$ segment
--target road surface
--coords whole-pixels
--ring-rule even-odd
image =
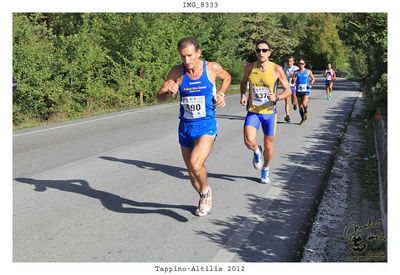
[[[300,117],[298,111],[291,110],[291,123],[284,122],[284,102],[278,102],[278,123],[274,146],[275,153],[270,167],[271,185],[259,184],[260,172],[252,167],[252,154],[244,145],[242,132],[245,110],[239,103],[239,94],[226,96],[227,107],[217,110],[218,136],[211,154],[206,163],[214,203],[210,214],[204,217],[197,217],[193,214],[198,203],[198,196],[190,184],[188,174],[181,156],[177,135],[179,106],[176,102],[14,132],[13,141],[13,261],[18,262],[276,262],[299,261],[306,241],[311,219],[315,213],[327,171],[331,162],[334,149],[359,93],[359,84],[339,78],[334,85],[334,98],[330,101],[326,100],[324,79],[318,76],[309,101],[310,118],[304,126],[299,126]],[[256,140],[262,144],[261,128]]]

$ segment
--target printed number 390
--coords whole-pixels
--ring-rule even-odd
[[[189,109],[192,111],[200,111],[201,109],[201,105],[199,104],[191,104],[190,106],[189,104]]]

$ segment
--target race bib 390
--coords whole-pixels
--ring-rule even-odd
[[[191,119],[202,118],[206,116],[205,96],[189,96],[187,97],[182,97],[181,104],[184,110],[184,114],[183,117],[187,119]]]

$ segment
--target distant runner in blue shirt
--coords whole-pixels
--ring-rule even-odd
[[[297,88],[296,93],[298,101],[299,107],[299,111],[301,118],[300,125],[304,125],[305,121],[309,119],[308,106],[308,100],[311,90],[312,86],[315,81],[315,77],[310,69],[306,69],[305,64],[304,58],[299,60],[300,69],[294,73],[293,77],[296,82],[296,86]]]
[[[178,50],[183,64],[172,67],[165,82],[157,94],[157,101],[162,102],[167,100],[179,92],[180,98],[180,113],[179,117],[180,121],[178,133],[183,158],[189,172],[190,180],[192,185],[200,195],[199,204],[195,214],[198,216],[205,216],[210,210],[212,206],[212,196],[211,189],[207,183],[207,172],[204,164],[211,151],[215,139],[217,134],[217,123],[215,119],[215,107],[225,107],[225,94],[231,82],[231,76],[218,63],[205,61],[200,59],[201,53],[197,39],[193,38],[184,38],[178,44]],[[215,82],[217,78],[221,79],[222,83],[218,92],[216,89]]]

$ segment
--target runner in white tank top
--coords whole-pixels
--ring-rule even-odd
[[[293,80],[293,73],[298,70],[299,70],[299,67],[295,66],[294,63],[294,57],[292,56],[288,58],[288,65],[284,67],[284,71],[286,75],[288,82],[289,82],[292,94],[291,95],[291,100],[293,105],[293,109],[296,110],[297,108],[296,89],[296,85],[294,81]],[[285,107],[286,117],[283,119],[287,122],[290,122],[290,107],[289,98],[288,96],[285,100]]]

